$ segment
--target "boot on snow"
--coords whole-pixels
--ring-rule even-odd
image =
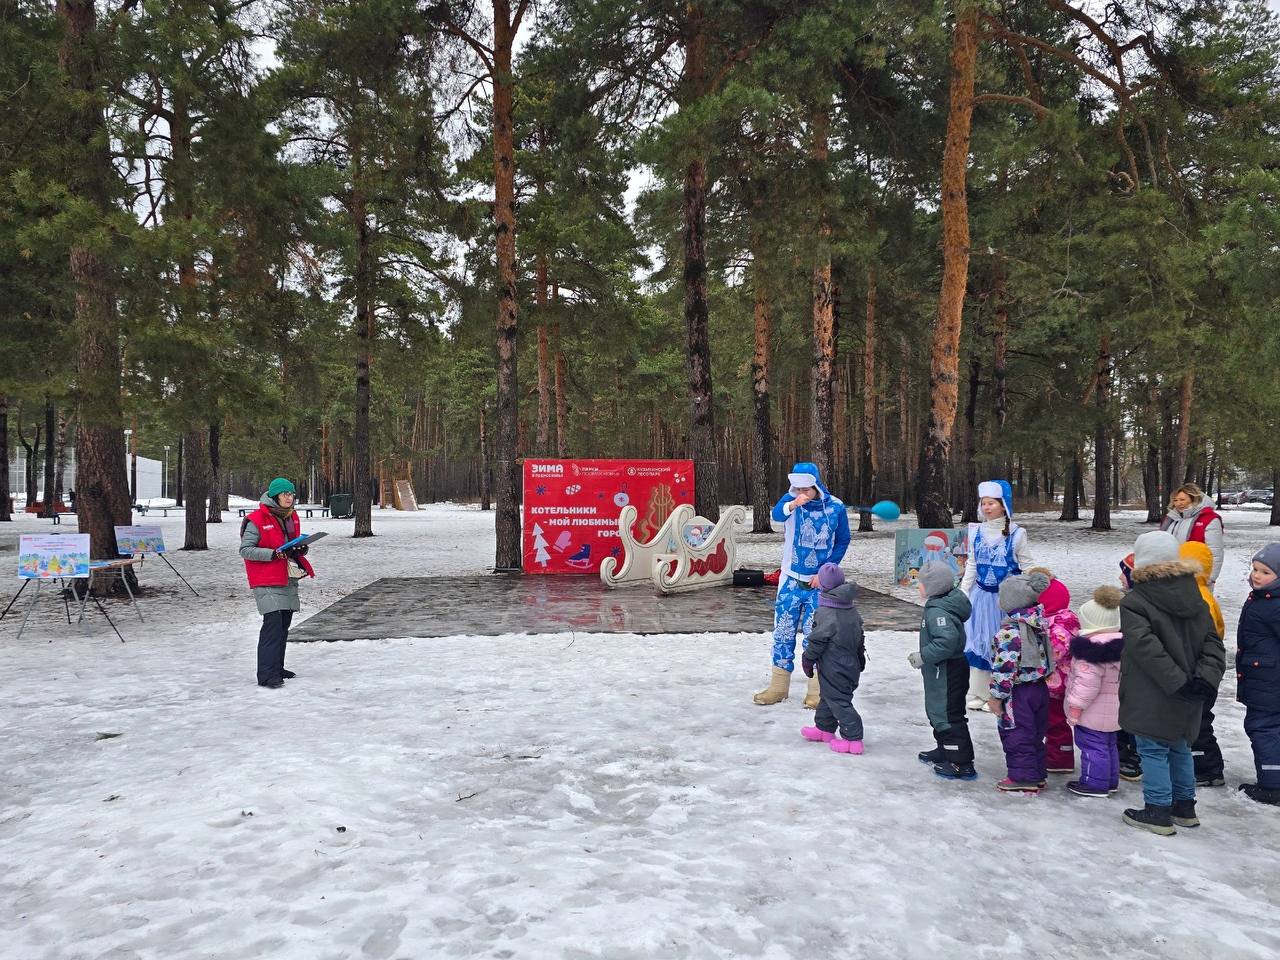
[[[862,740],[832,739],[829,743],[830,749],[834,752],[845,754],[860,755],[864,752]]]
[[[755,694],[752,701],[758,705],[772,705],[788,698],[791,678],[790,672],[775,666],[772,670],[769,686],[764,690]]]
[[[1176,826],[1188,828],[1198,827],[1201,823],[1196,813],[1195,800],[1174,800],[1171,809],[1171,819]]]
[[[947,780],[973,781],[979,777],[973,763],[959,764],[945,761],[933,764],[934,775]]]
[[[933,750],[923,751],[917,754],[919,762],[930,766],[947,762],[945,752],[942,747],[935,747]]]
[[[1239,786],[1238,790],[1243,793],[1251,800],[1267,805],[1280,806],[1280,789],[1262,787],[1256,783],[1246,783]]]
[[[805,698],[803,704],[806,709],[816,709],[819,704],[821,699],[819,677],[816,675],[808,679]]]
[[[1171,836],[1177,834],[1172,817],[1171,806],[1160,806],[1147,804],[1141,809],[1125,809],[1122,818],[1126,824],[1148,831],[1161,836]]]
[[[806,726],[801,729],[801,735],[805,740],[813,742],[824,742],[829,743],[835,739],[835,733],[821,730],[813,726]]]

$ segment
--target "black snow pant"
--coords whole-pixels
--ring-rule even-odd
[[[257,683],[264,684],[282,678],[283,674],[287,637],[293,614],[291,610],[279,610],[264,615],[259,637],[257,656]]]
[[[1224,778],[1224,760],[1213,729],[1215,716],[1213,711],[1217,697],[1217,689],[1204,700],[1200,729],[1198,736],[1192,747],[1195,777],[1198,782]]]
[[[833,733],[838,729],[841,737],[850,741],[863,739],[863,724],[860,716],[852,704],[853,695],[859,685],[860,670],[835,665],[818,671],[821,698],[815,716],[815,726],[824,732]]]
[[[1250,741],[1254,756],[1258,786],[1271,790],[1280,790],[1280,711],[1264,710],[1249,705],[1246,710],[1244,729]]]
[[[946,708],[948,726],[944,729],[934,728],[934,735],[937,746],[936,755],[944,762],[959,764],[973,763],[974,751],[969,729],[966,704],[970,679],[969,663],[962,657],[946,661],[947,681]]]

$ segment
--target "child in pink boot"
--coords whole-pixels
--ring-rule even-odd
[[[818,676],[821,697],[815,716],[814,726],[802,728],[802,736],[807,740],[827,743],[833,752],[849,754],[862,754],[863,723],[852,702],[866,659],[862,620],[854,605],[856,586],[847,582],[838,564],[826,563],[818,569],[819,602],[807,640],[808,644],[802,659],[802,668],[807,677]]]
[[[1051,577],[1049,585],[1039,598],[1044,613],[1042,624],[1047,631],[1052,649],[1053,671],[1045,678],[1049,695],[1046,746],[1047,769],[1049,773],[1073,773],[1075,768],[1072,730],[1066,719],[1064,704],[1072,657],[1071,648],[1072,639],[1081,631],[1077,615],[1069,608],[1071,597],[1066,585],[1045,568],[1036,568]]]

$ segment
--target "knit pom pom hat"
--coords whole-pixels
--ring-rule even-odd
[[[1120,612],[1119,607],[1124,594],[1115,586],[1101,586],[1094,590],[1092,599],[1081,606],[1078,615],[1081,627],[1081,635],[1089,635],[1106,632],[1118,632],[1120,628]]]
[[[1007,613],[1036,606],[1039,601],[1039,597],[1049,585],[1051,579],[1042,571],[1035,571],[1027,574],[1007,577],[1000,585],[998,594],[1000,610]]]

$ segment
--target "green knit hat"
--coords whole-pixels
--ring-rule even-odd
[[[293,483],[285,477],[278,477],[272,480],[267,490],[267,496],[274,498],[282,493],[292,493],[296,494],[296,489]]]

